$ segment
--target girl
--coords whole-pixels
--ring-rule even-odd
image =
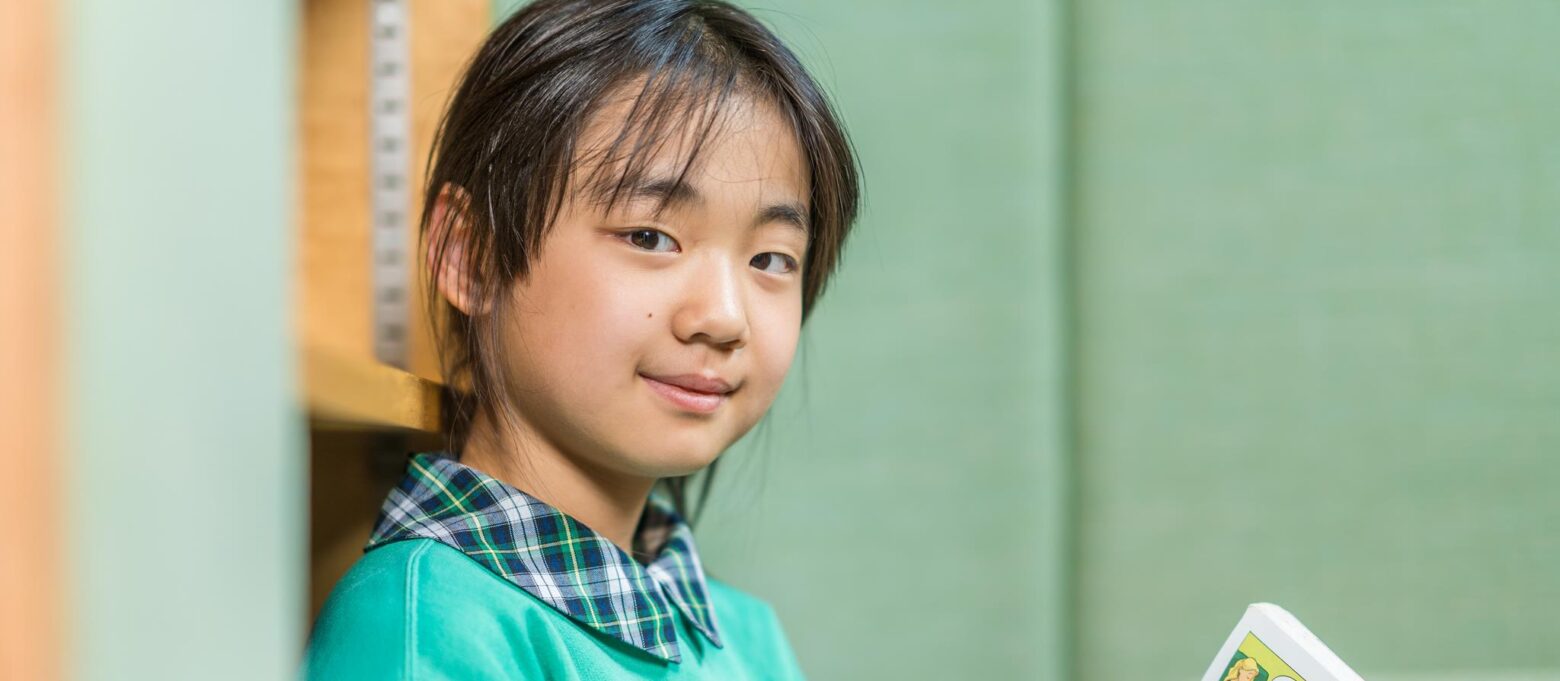
[[[364,555],[335,587],[311,633],[304,675],[318,679],[689,678],[799,678],[802,674],[771,606],[704,573],[688,521],[686,482],[702,469],[707,492],[717,457],[767,413],[791,364],[801,327],[823,291],[857,212],[858,184],[855,152],[825,96],[779,39],[745,12],[719,0],[539,0],[500,25],[475,55],[446,111],[433,147],[423,215],[430,307],[451,392],[446,450],[412,455],[404,478],[386,499]]]

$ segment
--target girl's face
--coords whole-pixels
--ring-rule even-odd
[[[571,194],[525,281],[515,281],[502,353],[510,383],[508,389],[522,423],[554,448],[622,474],[650,477],[682,476],[702,468],[753,427],[771,405],[791,365],[800,330],[809,188],[804,156],[792,131],[773,106],[750,99],[733,99],[724,128],[711,136],[658,220],[653,214],[658,194],[670,188],[682,161],[675,136],[649,164],[639,190],[629,186],[610,215],[580,192],[590,167],[573,169]],[[579,144],[586,150],[599,149],[616,138],[632,99],[620,98],[605,105],[590,122]],[[733,390],[721,397],[691,395],[650,377],[697,376],[726,382]]]

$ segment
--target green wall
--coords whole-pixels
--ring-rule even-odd
[[[1560,679],[1560,495],[1560,138],[1553,130],[1560,117],[1560,4],[1549,2],[1376,1],[1220,2],[1077,2],[1075,140],[1078,325],[1078,653],[1080,678],[1105,679],[1121,668],[1173,670],[1184,679],[1200,670],[1247,602],[1266,599],[1288,607],[1368,679]]]
[[[68,472],[68,661],[73,679],[281,679],[295,676],[304,633],[306,504],[301,413],[297,413],[290,311],[293,214],[293,50],[296,16],[291,3],[70,1],[61,8],[65,161],[65,264]]]

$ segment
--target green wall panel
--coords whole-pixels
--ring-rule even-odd
[[[1079,679],[1107,679],[1128,668],[1164,678],[1194,678],[1247,602],[1267,599],[1289,607],[1369,679],[1560,679],[1560,579],[1560,458],[1560,191],[1560,75],[1560,4],[1548,2],[1099,2],[1077,3],[1076,122],[1079,409]]]

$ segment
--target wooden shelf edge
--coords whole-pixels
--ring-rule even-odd
[[[375,361],[320,347],[305,345],[301,348],[306,404],[311,422],[332,430],[361,430],[398,429],[437,434],[440,427],[440,396],[444,386],[439,383]]]

